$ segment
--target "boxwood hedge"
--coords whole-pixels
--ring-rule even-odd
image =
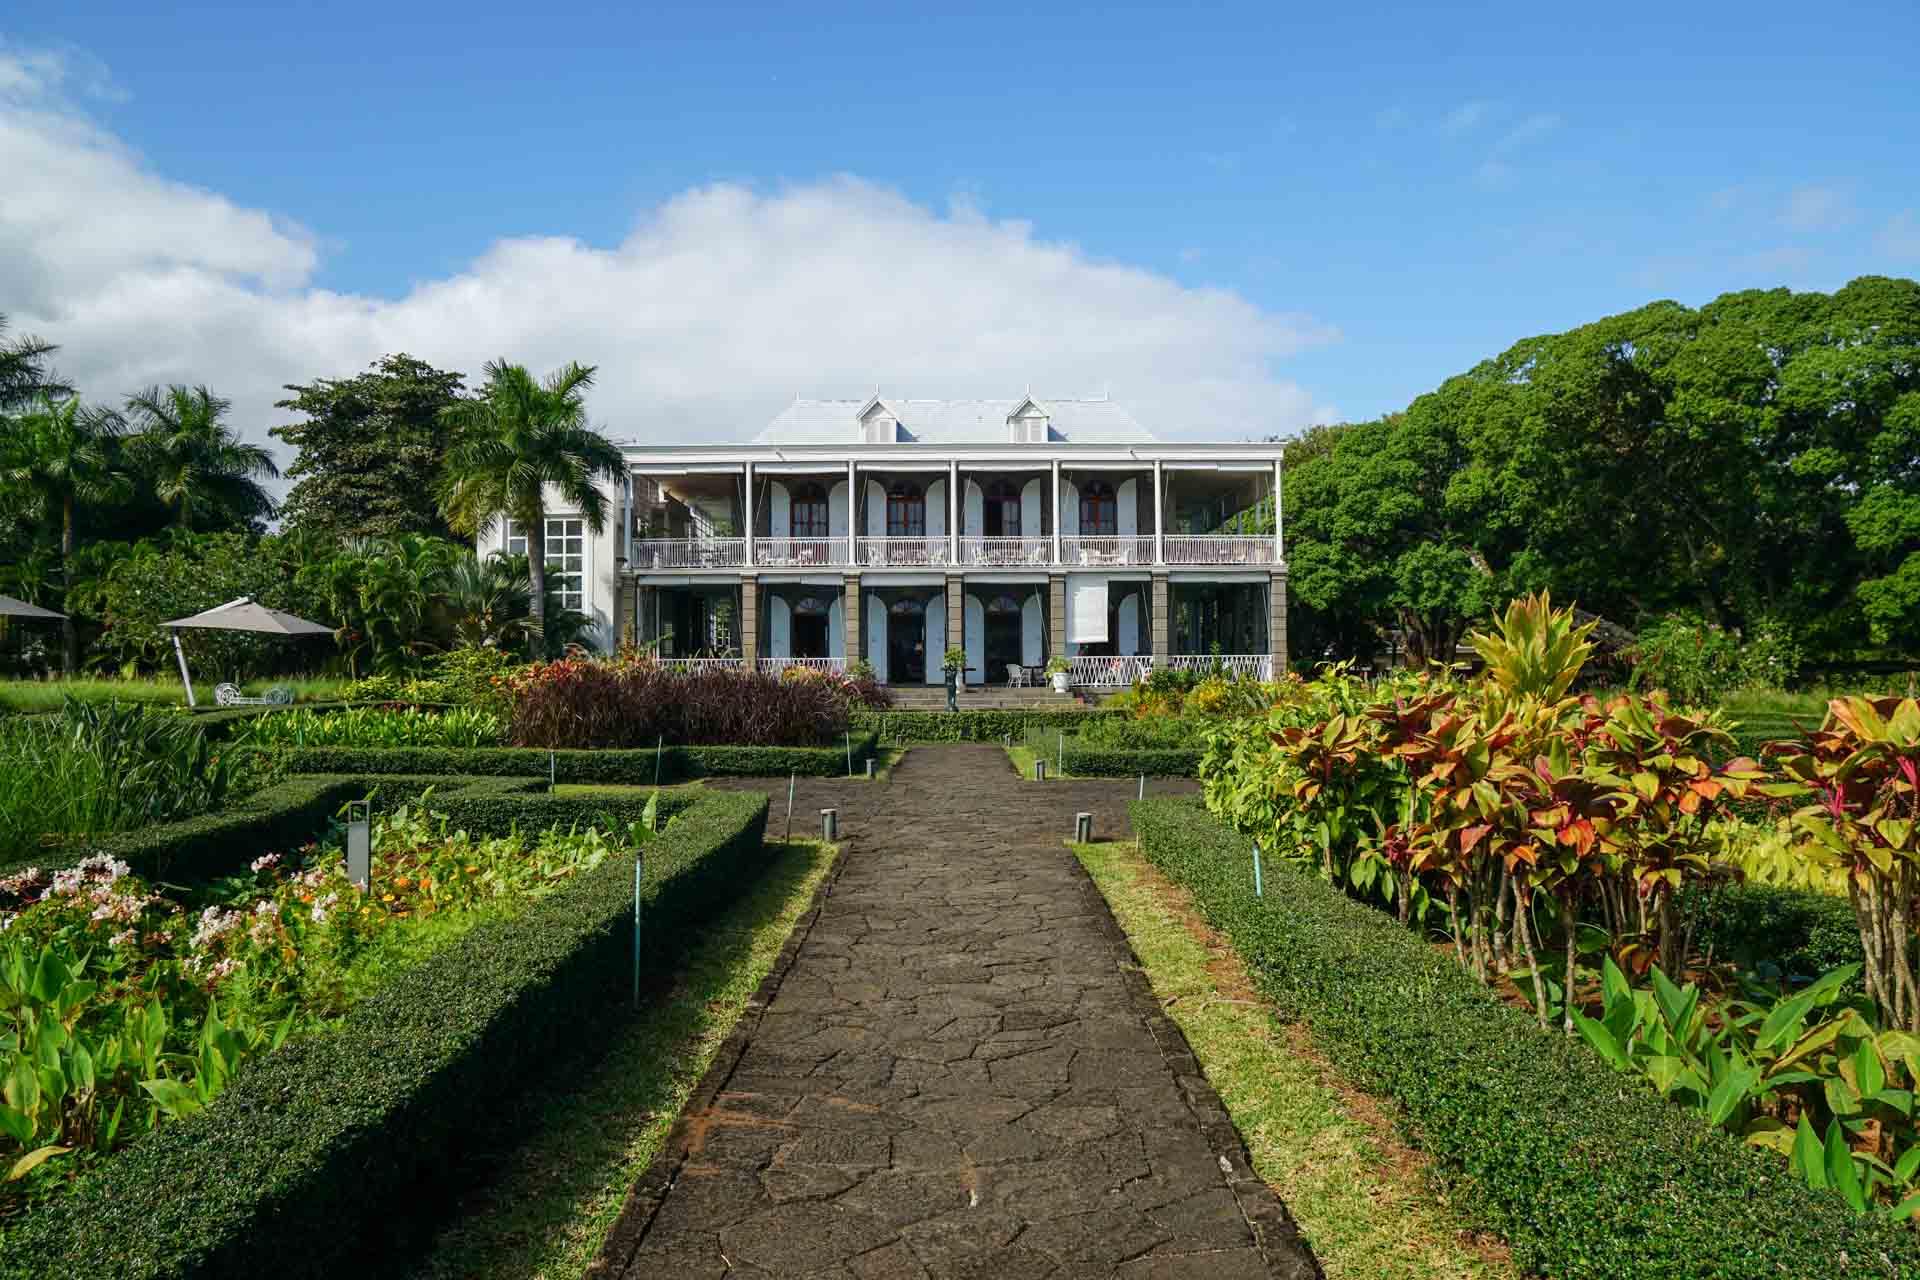
[[[658,754],[652,749],[582,749],[553,751],[522,748],[372,748],[316,747],[297,748],[285,753],[285,764],[294,773],[363,774],[459,774],[548,778],[550,755],[555,780],[562,783],[605,783],[647,785],[656,781],[673,782],[701,776],[844,776],[848,771],[848,746],[841,744],[821,747],[669,746]],[[856,732],[851,739],[852,768],[858,771],[877,748],[872,732]]]
[[[855,729],[873,731],[884,744],[975,742],[999,742],[1009,735],[1017,739],[1032,729],[1063,729],[1072,733],[1089,723],[1089,718],[1125,715],[1121,712],[1093,710],[1020,710],[964,709],[957,711],[888,711],[856,712],[852,718]]]
[[[192,1119],[167,1125],[101,1165],[64,1196],[39,1208],[0,1244],[0,1276],[86,1276],[96,1280],[174,1277],[337,1276],[378,1260],[389,1264],[434,1226],[429,1206],[441,1198],[471,1139],[494,1124],[498,1107],[530,1076],[619,1016],[630,959],[634,860],[615,856],[510,921],[489,923],[388,982],[328,1033],[302,1038],[246,1065],[212,1106]],[[765,796],[748,793],[702,794],[646,853],[644,899],[646,961],[658,966],[684,945],[692,926],[751,879],[764,856]]]
[[[1202,748],[1111,748],[1076,745],[1070,737],[1060,755],[1061,764],[1067,774],[1080,777],[1133,777],[1142,776],[1190,778],[1197,777]]]
[[[1352,900],[1309,872],[1268,861],[1263,899],[1252,895],[1251,845],[1189,800],[1149,799],[1132,805],[1132,823],[1148,859],[1190,890],[1207,919],[1229,937],[1263,991],[1312,1030],[1316,1044],[1357,1083],[1397,1100],[1410,1134],[1510,1246],[1522,1269],[1567,1279],[1645,1280],[1920,1275],[1920,1233],[1851,1212],[1836,1195],[1808,1190],[1775,1154],[1747,1148],[1635,1080],[1612,1072],[1579,1041],[1541,1032],[1527,1013],[1501,1002],[1453,961],[1384,913]]]

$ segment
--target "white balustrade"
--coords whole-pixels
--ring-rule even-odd
[[[745,567],[745,538],[708,538],[704,539],[642,539],[633,541],[630,568],[637,570],[669,570],[724,569]]]
[[[1134,656],[1082,656],[1069,659],[1069,684],[1078,687],[1113,688],[1128,687],[1138,683],[1151,673],[1154,659],[1149,655]]]
[[[845,658],[828,657],[820,658],[800,657],[762,657],[757,660],[759,672],[777,675],[789,668],[799,668],[841,674],[845,672],[846,662]]]
[[[1123,536],[1099,535],[1095,536],[1064,536],[1061,541],[1061,554],[1064,565],[1086,567],[1150,565],[1156,562],[1153,536]]]
[[[1217,670],[1240,679],[1267,681],[1272,680],[1272,656],[1257,655],[1173,655],[1167,659],[1166,665],[1170,670],[1211,672]]]
[[[739,669],[744,666],[744,659],[739,657],[696,657],[694,658],[663,658],[653,660],[660,666],[678,672],[695,672],[708,670]]]
[[[916,537],[860,537],[860,564],[865,567],[943,567],[949,564],[950,541],[944,536],[920,536]]]
[[[754,559],[756,567],[845,567],[848,562],[849,550],[846,537],[762,537],[755,540]]]
[[[1271,537],[1231,535],[1168,535],[1163,538],[1166,563],[1172,565],[1218,566],[1223,565],[1268,565],[1274,562],[1274,543]]]
[[[962,566],[1006,567],[1049,566],[1052,558],[1052,543],[1049,537],[970,537],[960,539],[960,556]]]

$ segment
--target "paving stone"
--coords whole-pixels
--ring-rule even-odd
[[[1244,1159],[1211,1090],[1157,1006],[1092,886],[1062,844],[1076,811],[1094,811],[1099,831],[1122,831],[1133,783],[1021,784],[993,747],[915,748],[886,784],[808,779],[795,806],[839,807],[846,846],[833,885],[764,1009],[716,1065],[708,1109],[683,1116],[663,1160],[684,1160],[622,1274],[649,1280],[724,1274],[859,1280],[979,1277],[1007,1280],[1121,1275],[1131,1280],[1317,1276],[1304,1247],[1267,1258],[1258,1242],[1295,1237],[1278,1201],[1248,1202],[1264,1226],[1257,1240],[1236,1197],[1266,1194],[1256,1182],[1231,1186],[1219,1158]],[[787,790],[784,780],[714,780],[721,789]]]

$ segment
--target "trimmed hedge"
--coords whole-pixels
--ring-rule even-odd
[[[544,783],[548,777],[550,754],[556,782],[651,785],[657,778],[663,784],[705,776],[776,776],[795,772],[805,776],[845,776],[848,771],[848,749],[843,745],[811,748],[711,746],[667,747],[657,755],[652,749],[581,749],[553,751],[528,748],[371,748],[317,747],[295,748],[285,753],[287,768],[296,773],[367,774],[455,774],[536,778]],[[876,750],[873,734],[854,734],[851,745],[855,770]]]
[[[86,1276],[94,1280],[158,1280],[179,1277],[331,1277],[401,1256],[438,1225],[431,1211],[475,1136],[495,1126],[500,1105],[572,1044],[586,1042],[619,1016],[630,963],[633,859],[615,856],[512,920],[488,923],[387,983],[327,1033],[302,1038],[247,1064],[210,1108],[189,1120],[168,1124],[103,1164],[66,1194],[36,1211],[4,1241],[0,1276]],[[695,924],[752,879],[764,857],[765,796],[711,792],[701,796],[646,853],[644,955],[656,966],[678,953]]]
[[[1769,962],[1789,975],[1809,980],[1843,964],[1864,964],[1855,911],[1846,899],[1811,891],[1745,883],[1682,896],[1683,917],[1699,920],[1693,944],[1719,961],[1730,961],[1749,970]]]
[[[1002,742],[1009,734],[1018,739],[1031,729],[1078,731],[1096,717],[1124,716],[1124,712],[1093,710],[964,710],[954,711],[891,711],[855,712],[852,719],[856,731],[867,730],[877,734],[879,742],[889,745],[921,743]]]
[[[1077,746],[1070,737],[1059,757],[1067,775],[1082,777],[1136,777],[1141,776],[1190,778],[1197,777],[1203,748],[1144,748],[1132,749]]]
[[[371,796],[377,801],[394,797],[409,798],[430,786],[440,787],[448,798],[476,789],[493,796],[544,789],[545,779],[438,776],[396,778],[327,775],[294,777],[232,803],[220,811],[128,832],[78,836],[0,866],[0,871],[29,864],[51,868],[67,866],[98,852],[120,859],[145,879],[193,883],[230,873],[263,852],[291,850],[320,835],[346,802]]]
[[[1250,843],[1189,800],[1151,799],[1131,805],[1132,825],[1148,858],[1191,892],[1206,918],[1229,937],[1265,994],[1309,1026],[1320,1049],[1359,1084],[1396,1099],[1417,1141],[1509,1244],[1519,1267],[1564,1279],[1628,1280],[1920,1275],[1920,1233],[1850,1211],[1836,1194],[1808,1190],[1777,1154],[1750,1149],[1601,1062],[1581,1041],[1541,1032],[1528,1013],[1503,1003],[1447,956],[1379,911],[1350,899],[1307,871],[1269,860],[1263,899],[1252,896]]]

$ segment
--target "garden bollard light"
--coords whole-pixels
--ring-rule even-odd
[[[838,840],[838,816],[837,809],[829,807],[820,810],[823,822],[823,839],[830,843]]]
[[[1144,800],[1146,777],[1144,774],[1139,777],[1138,799]]]
[[[1057,745],[1056,774],[1064,778],[1064,731],[1058,733]]]
[[[370,800],[352,801],[348,806],[347,843],[346,858],[348,879],[365,890],[370,887],[371,856],[370,851]]]
[[[557,782],[557,764],[555,751],[550,750],[549,757],[549,786],[550,792],[554,790]]]
[[[1082,844],[1092,843],[1092,819],[1093,815],[1089,812],[1077,812],[1075,819],[1075,842]]]
[[[1044,759],[1036,758],[1034,762],[1034,780],[1039,781],[1045,781],[1046,777],[1046,765]]]
[[[869,756],[866,760],[866,776],[867,780],[873,780],[875,776],[875,767],[876,761]]]
[[[1260,851],[1258,842],[1254,842],[1252,856],[1253,862],[1254,882],[1256,897],[1263,897],[1263,890]]]

